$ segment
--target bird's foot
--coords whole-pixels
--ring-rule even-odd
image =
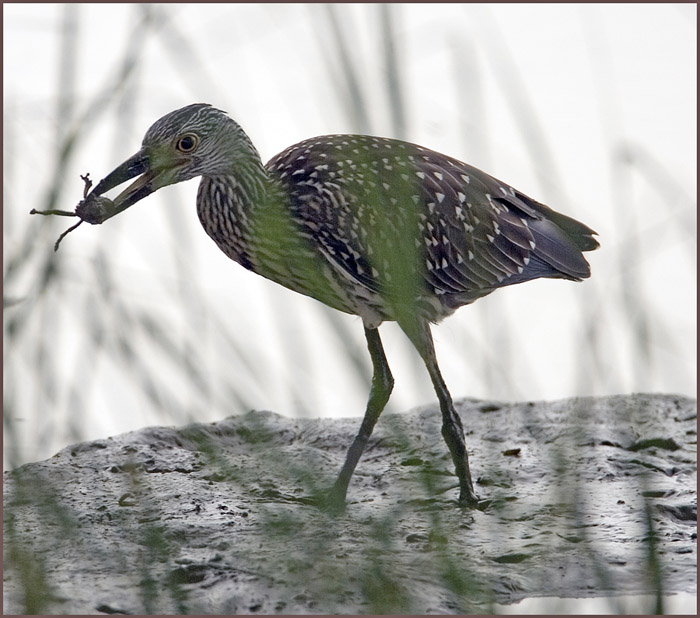
[[[458,504],[461,506],[474,509],[483,510],[482,504],[489,502],[484,500],[480,500],[474,491],[473,487],[470,482],[461,486]]]
[[[486,511],[491,505],[493,501],[492,499],[481,499],[472,491],[468,492],[461,492],[458,501],[459,506],[462,507],[482,511]]]
[[[316,493],[307,498],[307,503],[316,507],[322,511],[332,515],[337,515],[343,513],[346,507],[345,492],[335,486],[328,490]]]

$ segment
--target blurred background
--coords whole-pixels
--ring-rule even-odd
[[[85,172],[96,182],[138,149],[145,130],[161,115],[192,102],[207,102],[229,112],[248,133],[265,161],[296,141],[326,133],[365,133],[408,140],[466,161],[598,231],[602,247],[588,256],[594,276],[585,282],[538,281],[502,290],[463,309],[433,330],[440,367],[454,397],[529,400],[647,391],[696,395],[696,5],[666,3],[602,5],[422,5],[224,4],[4,5],[3,240],[4,308],[4,461],[6,468],[48,457],[71,442],[104,437],[150,425],[214,421],[255,407],[290,416],[343,417],[363,415],[371,371],[360,319],[335,312],[252,274],[227,259],[201,229],[194,206],[198,180],[163,189],[102,226],[81,225],[54,253],[54,241],[75,219],[29,216],[31,208],[72,210],[82,195]],[[430,381],[417,355],[394,323],[380,329],[397,384],[387,410],[397,412],[435,401]]]

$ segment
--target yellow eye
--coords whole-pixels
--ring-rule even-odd
[[[192,152],[196,147],[198,143],[198,139],[196,135],[192,134],[186,134],[177,139],[176,147],[180,152],[187,153]]]

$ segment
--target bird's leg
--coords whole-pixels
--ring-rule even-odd
[[[387,402],[393,388],[394,382],[383,348],[377,327],[372,329],[365,328],[365,334],[373,366],[373,375],[369,397],[365,414],[358,433],[348,450],[345,462],[328,497],[329,504],[336,507],[341,507],[344,503],[349,482],[377,421]]]
[[[468,456],[461,419],[455,411],[451,396],[443,379],[438,366],[429,324],[423,320],[416,320],[409,323],[399,323],[402,328],[414,345],[425,363],[438,397],[443,418],[442,435],[450,451],[455,467],[460,489],[459,502],[468,506],[476,506],[479,501],[474,490],[470,472]]]

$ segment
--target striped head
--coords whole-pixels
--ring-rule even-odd
[[[224,112],[207,104],[197,104],[189,105],[165,115],[153,124],[145,134],[141,149],[146,151],[152,162],[153,167],[167,168],[171,184],[204,175],[212,176],[230,173],[233,165],[242,154],[258,154],[254,146],[238,124]]]
[[[192,104],[167,114],[154,123],[146,133],[140,150],[98,183],[91,194],[98,196],[134,177],[140,176],[115,199],[115,214],[127,208],[160,188],[200,176],[215,176],[241,174],[262,178],[265,173],[259,154],[242,128],[224,112],[207,104]]]

